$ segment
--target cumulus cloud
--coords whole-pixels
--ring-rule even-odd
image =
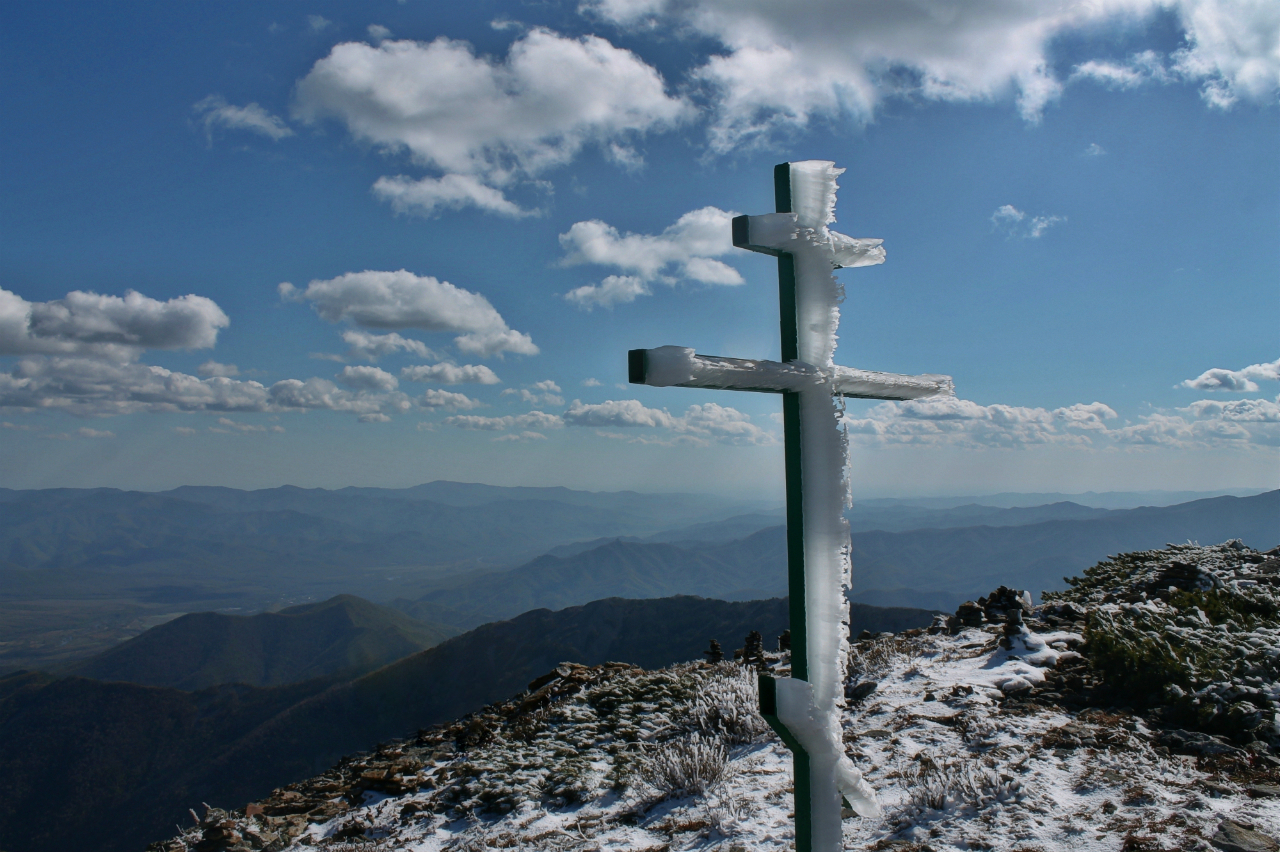
[[[440,363],[431,365],[416,365],[402,368],[400,375],[405,381],[426,382],[434,382],[444,384],[454,384],[473,383],[490,385],[500,383],[500,379],[489,367],[482,365],[459,365],[451,363]]]
[[[521,389],[510,388],[503,390],[501,396],[516,396],[522,401],[530,405],[550,407],[564,405],[564,398],[559,395],[561,391],[558,385],[549,379]]]
[[[512,428],[530,430],[560,428],[565,424],[560,416],[535,410],[525,414],[496,417],[488,417],[476,415],[457,415],[445,418],[444,423],[461,429],[485,431],[505,431]]]
[[[308,25],[311,31],[315,33],[321,32],[332,26],[333,22],[320,15],[312,14],[307,16]]]
[[[210,360],[200,364],[197,368],[197,373],[202,376],[209,377],[226,377],[228,378],[238,376],[240,372],[237,366],[233,364],[225,364]]]
[[[1129,89],[1151,82],[1170,82],[1173,78],[1165,67],[1163,57],[1153,51],[1146,51],[1133,55],[1123,62],[1099,60],[1090,60],[1076,66],[1071,75],[1071,80],[1089,79],[1115,89]]]
[[[575,399],[563,416],[566,425],[602,428],[655,428],[671,430],[681,436],[695,440],[710,439],[729,444],[757,444],[774,442],[774,436],[750,422],[749,416],[735,409],[711,403],[690,406],[682,416],[674,416],[664,410],[648,408],[637,400],[611,400],[597,404],[585,404]]]
[[[681,280],[691,280],[706,284],[737,285],[745,281],[736,269],[714,258],[728,254],[733,250],[731,220],[737,214],[712,207],[705,207],[684,214],[675,223],[656,235],[624,233],[600,220],[579,221],[558,238],[565,253],[561,263],[566,266],[589,264],[614,267],[624,274],[607,276],[599,284],[580,287],[565,294],[566,299],[586,309],[634,301],[638,296],[650,294],[649,283],[653,281],[674,284]]]
[[[585,404],[575,399],[563,416],[568,425],[599,427],[673,427],[676,423],[676,419],[664,410],[647,408],[639,400],[611,400],[597,404]]]
[[[335,377],[340,384],[356,390],[381,391],[394,391],[398,386],[398,380],[391,374],[379,368],[371,366],[347,366]]]
[[[1054,216],[1031,216],[1011,205],[1006,204],[998,208],[990,218],[995,228],[1012,237],[1035,239],[1039,238],[1052,226],[1066,221],[1066,217]]]
[[[403,337],[397,333],[376,334],[355,330],[347,330],[342,333],[342,339],[349,345],[348,356],[362,360],[376,360],[380,357],[402,351],[426,358],[436,358],[440,356],[420,341]]]
[[[417,180],[403,175],[379,178],[374,184],[372,190],[375,196],[389,203],[396,212],[432,216],[446,209],[460,209],[473,206],[485,211],[514,218],[535,215],[536,211],[526,210],[508,199],[501,191],[485,184],[472,175],[447,174],[439,178],[425,177]]]
[[[282,119],[272,114],[255,102],[242,106],[231,105],[220,95],[214,94],[205,98],[195,104],[193,109],[205,131],[207,137],[211,142],[215,129],[243,130],[266,136],[276,141],[294,134]]]
[[[349,321],[361,327],[381,330],[415,328],[429,331],[458,333],[454,343],[461,351],[482,356],[499,356],[505,352],[534,356],[539,351],[529,335],[510,329],[504,319],[484,296],[429,276],[419,276],[404,270],[394,272],[374,271],[352,272],[327,280],[314,280],[303,290],[287,282],[278,285],[282,298],[292,301],[309,301],[316,313],[329,322]]]
[[[407,152],[419,164],[444,174],[419,182],[403,177],[384,179],[374,191],[402,209],[431,213],[443,207],[471,205],[511,216],[524,212],[505,197],[504,188],[570,161],[585,145],[624,143],[648,131],[674,126],[692,111],[684,99],[669,96],[659,73],[632,53],[595,36],[571,38],[537,27],[517,38],[502,61],[477,55],[470,44],[441,37],[429,43],[406,40],[383,40],[376,46],[355,42],[338,44],[297,83],[294,115],[308,124],[331,118],[341,121],[354,137],[390,152]]]
[[[1231,370],[1216,368],[1207,370],[1198,377],[1180,382],[1179,387],[1205,391],[1257,392],[1259,388],[1255,381],[1280,381],[1280,359],[1274,362],[1254,364],[1239,370]]]
[[[813,119],[844,116],[867,122],[885,98],[908,97],[957,102],[1015,100],[1023,118],[1034,123],[1072,80],[1088,78],[1128,87],[1172,73],[1203,83],[1206,101],[1224,107],[1243,97],[1266,103],[1280,89],[1280,11],[1275,3],[1256,0],[1033,0],[1016,3],[955,3],[944,0],[889,4],[872,0],[816,0],[800,5],[754,0],[583,0],[584,13],[633,31],[662,27],[697,32],[722,46],[691,75],[711,92],[711,148],[725,152],[809,125]],[[1119,62],[1104,56],[1080,65],[1066,81],[1055,76],[1050,46],[1070,34],[1139,28],[1172,7],[1188,46],[1166,58],[1144,53]]]
[[[213,300],[195,295],[187,295],[162,302],[131,290],[122,297],[79,291],[70,292],[62,299],[45,302],[29,302],[14,293],[0,288],[0,355],[56,354],[89,356],[127,362],[136,360],[145,349],[197,349],[214,347],[219,330],[229,325],[229,319]]]
[[[468,410],[484,406],[481,402],[469,397],[464,394],[436,389],[428,389],[420,402],[423,407],[433,409]]]
[[[1104,156],[1107,152],[1102,146],[1096,143],[1091,143],[1083,152],[1085,156],[1093,157]]]
[[[1001,405],[983,405],[969,400],[953,399],[933,401],[888,402],[872,407],[864,417],[845,417],[851,443],[870,445],[909,444],[971,448],[1016,448],[1051,444],[1102,449],[1141,445],[1177,448],[1239,446],[1273,446],[1280,442],[1280,406],[1270,400],[1200,401],[1180,410],[1156,411],[1138,418],[1136,422],[1121,422],[1117,413],[1103,402],[1081,403],[1055,409]]]
[[[1258,102],[1273,100],[1280,84],[1280,8],[1267,0],[1182,0],[1177,5],[1188,45],[1171,56],[1175,70],[1186,77],[1203,81],[1202,96],[1210,105],[1226,109],[1242,98]]]
[[[367,28],[367,32],[371,40],[379,42],[389,39],[392,35],[391,30],[384,26],[376,24],[370,24]]]
[[[599,284],[581,286],[566,293],[563,298],[586,310],[592,310],[595,306],[610,308],[614,305],[633,302],[638,296],[651,295],[652,291],[644,280],[635,276],[610,275],[605,277]]]
[[[362,414],[376,412],[406,412],[413,404],[404,393],[342,388],[331,381],[319,378],[282,380],[267,387],[261,383],[218,376],[202,378],[156,366],[83,357],[37,356],[20,359],[8,372],[0,372],[0,407],[28,411],[60,411],[79,416],[105,416],[144,412],[202,411],[223,413],[328,410]]]

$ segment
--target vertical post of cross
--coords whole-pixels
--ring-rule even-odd
[[[803,482],[800,393],[792,391],[782,393],[784,439],[789,618],[792,641],[791,662],[791,678],[808,680],[808,650],[806,612]],[[762,712],[793,753],[794,800],[796,852],[810,852],[812,845],[810,762],[808,754],[777,719],[776,701],[771,701],[773,682],[770,678],[768,684],[762,683]],[[784,363],[799,360],[799,336],[794,256],[787,251],[777,255],[778,273],[781,359]],[[793,213],[789,162],[774,167],[775,213]]]

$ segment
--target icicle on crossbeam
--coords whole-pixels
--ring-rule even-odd
[[[828,160],[779,164],[774,172],[777,213],[735,218],[732,239],[737,247],[777,256],[779,279],[781,362],[699,355],[689,348],[670,346],[629,352],[629,381],[638,384],[778,393],[782,395],[786,466],[788,577],[792,647],[792,677],[780,679],[761,676],[761,711],[795,755],[796,852],[835,852],[842,848],[841,800],[865,817],[879,814],[874,794],[843,750],[839,712],[848,646],[845,595],[850,579],[848,526],[842,515],[849,487],[844,475],[847,446],[835,402],[836,397],[903,400],[953,396],[952,379],[939,375],[910,376],[846,368],[833,363],[842,292],[832,270],[883,263],[885,255],[881,240],[852,238],[831,231],[839,170]]]

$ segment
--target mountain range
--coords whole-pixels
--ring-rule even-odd
[[[787,623],[786,599],[729,602],[688,597],[647,600],[608,599],[560,611],[534,610],[512,620],[488,624],[349,681],[334,675],[271,688],[226,682],[194,691],[31,672],[0,678],[0,834],[7,852],[126,852],[166,835],[199,803],[231,807],[324,769],[343,756],[465,713],[524,689],[527,683],[567,660],[591,665],[615,660],[651,668],[696,658],[714,637],[730,652],[754,629],[765,635],[770,648]],[[184,677],[175,669],[175,656],[157,642],[136,642],[128,658],[133,676],[145,682],[195,680],[211,671],[201,658],[192,659],[193,673]],[[851,631],[897,631],[930,623],[931,611],[851,606]],[[215,647],[207,658],[235,658],[232,649]],[[330,602],[330,610],[352,610],[351,601]],[[306,612],[286,622],[286,631],[302,625]],[[402,624],[404,617],[384,614],[388,624]],[[306,644],[297,641],[276,643],[276,649]]]
[[[1101,515],[1000,526],[989,525],[890,532],[877,530],[852,533],[853,600],[888,606],[912,605],[948,609],[1003,584],[1038,592],[1064,588],[1063,578],[1118,552],[1147,549],[1189,538],[1206,541],[1240,538],[1248,545],[1265,548],[1280,542],[1280,490],[1249,497],[1219,497],[1167,507],[1106,511]],[[473,625],[540,607],[560,608],[610,596],[637,598],[689,594],[733,600],[769,597],[786,593],[786,529],[774,525],[739,540],[672,543],[612,540],[582,551],[562,550],[566,555],[546,554],[507,572],[462,576],[446,581],[417,600],[396,600],[393,605],[422,618],[450,610],[458,624]],[[1028,520],[1045,515],[1037,510],[1004,509],[987,513],[1019,513]],[[960,514],[979,515],[966,507]]]

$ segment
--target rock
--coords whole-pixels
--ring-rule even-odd
[[[1244,751],[1223,741],[1219,738],[1196,731],[1173,729],[1160,732],[1156,738],[1157,743],[1166,747],[1172,751],[1187,754],[1244,756]]]
[[[864,681],[850,687],[846,687],[846,699],[852,702],[857,702],[861,701],[876,691],[878,684],[873,681]]]
[[[1230,819],[1224,819],[1210,841],[1215,847],[1223,852],[1278,852],[1280,845],[1276,840],[1249,827]]]
[[[1246,791],[1252,796],[1260,798],[1280,798],[1280,786],[1269,784],[1251,784],[1246,787]]]
[[[973,601],[966,601],[957,608],[956,614],[956,618],[962,626],[977,627],[982,626],[986,621],[983,609],[979,604]]]

